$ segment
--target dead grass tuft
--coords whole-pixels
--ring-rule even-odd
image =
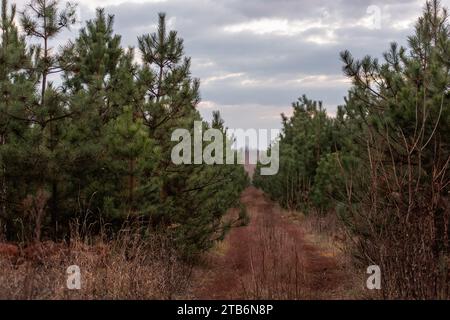
[[[79,226],[75,226],[70,243],[57,244],[52,242],[46,242],[26,245],[22,248],[12,245],[0,245],[0,299],[175,299],[181,295],[189,284],[192,266],[178,258],[178,254],[171,245],[170,239],[163,235],[154,233],[150,235],[146,234],[140,228],[125,227],[112,239],[108,240],[104,237],[93,238],[82,236],[77,231]],[[69,290],[66,285],[67,279],[66,269],[73,264],[79,266],[81,271],[81,290]]]

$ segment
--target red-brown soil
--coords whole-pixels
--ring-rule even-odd
[[[261,191],[253,187],[249,187],[242,194],[241,201],[247,208],[251,221],[248,226],[233,228],[222,243],[209,255],[204,265],[194,272],[194,289],[191,296],[196,299],[331,299],[342,298],[343,288],[347,282],[348,275],[334,256],[327,254],[324,249],[307,240],[301,224],[295,223],[286,215]]]

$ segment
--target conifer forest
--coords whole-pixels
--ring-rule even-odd
[[[214,9],[204,26],[174,9],[184,5],[189,16],[188,4],[175,0],[157,2],[165,11],[126,11],[127,5],[146,6],[128,1],[95,2],[87,10],[87,1],[73,3],[60,0],[1,0],[0,33],[0,299],[181,300],[294,300],[365,299],[450,300],[450,19],[446,1],[424,0],[394,42],[382,25],[375,45],[366,48],[339,38],[339,28],[333,39],[310,36],[307,46],[294,53],[294,43],[325,23],[301,18],[295,21],[266,18],[251,20],[253,0],[239,4],[246,17],[219,31],[243,47],[228,48],[217,39],[204,39],[207,28],[218,28]],[[253,48],[254,54],[267,50],[269,58],[254,64],[259,79],[245,78],[257,57],[244,49],[267,38],[281,38],[290,44]],[[279,129],[266,146],[244,143],[262,136],[263,130],[234,130],[233,125],[245,123],[256,128]],[[291,96],[283,83],[275,82],[290,72],[313,74],[295,82],[286,80],[296,93]],[[145,26],[129,27],[121,16],[145,17]],[[293,102],[279,108],[257,107],[256,100],[270,99],[270,105],[284,105],[281,97]],[[222,74],[219,58],[236,65],[232,73]],[[258,85],[279,92],[271,97],[255,93]],[[225,12],[237,3],[216,1],[217,10]],[[322,87],[321,69],[337,75]],[[334,84],[339,87],[339,103],[330,102]],[[284,1],[269,9],[282,16]],[[296,58],[289,67],[280,67],[287,56]],[[327,62],[319,48],[330,50],[332,59]],[[272,1],[255,1],[262,11]],[[237,100],[236,106],[226,106],[225,100]],[[301,62],[305,56],[318,64]]]

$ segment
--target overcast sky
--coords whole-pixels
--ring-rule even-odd
[[[95,7],[104,7],[107,12],[115,15],[115,31],[122,36],[123,45],[135,46],[137,36],[155,31],[158,12],[166,12],[170,29],[176,29],[185,42],[185,53],[192,58],[192,75],[201,79],[201,91],[202,101],[199,108],[204,118],[209,119],[212,110],[220,110],[229,128],[280,128],[280,113],[290,113],[291,103],[304,93],[311,99],[322,100],[329,113],[334,114],[337,105],[341,104],[350,84],[342,74],[339,52],[348,48],[357,58],[369,54],[379,57],[388,47],[390,42],[395,41],[405,45],[407,36],[412,33],[415,21],[422,11],[425,0],[383,0],[377,1],[351,0],[167,0],[78,0],[81,21],[93,18]],[[450,0],[443,0],[443,5],[449,6]],[[19,7],[26,0],[18,0]]]

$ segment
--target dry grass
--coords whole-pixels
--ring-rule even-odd
[[[370,299],[379,298],[377,290],[371,291],[366,288],[366,280],[368,276],[365,269],[357,267],[354,263],[353,254],[351,248],[351,242],[346,233],[344,227],[335,213],[331,212],[325,215],[319,214],[312,212],[307,215],[296,212],[287,213],[292,220],[301,225],[305,232],[305,240],[320,249],[320,254],[325,257],[334,259],[336,262],[336,267],[344,276],[344,280],[341,285],[333,294],[333,299]]]
[[[134,228],[124,228],[111,240],[106,241],[104,237],[92,238],[83,237],[77,232],[73,235],[69,244],[57,244],[50,242],[40,243],[21,248],[18,254],[0,255],[0,299],[173,299],[179,297],[189,284],[192,266],[179,259],[175,250],[171,247],[170,242],[165,236],[154,234],[144,237],[142,231]],[[81,290],[69,290],[66,285],[67,277],[66,270],[71,265],[76,265],[80,267],[81,273]]]
[[[336,215],[331,213],[326,215],[321,215],[314,213],[307,215],[297,212],[286,212],[285,214],[295,223],[301,225],[305,233],[305,240],[313,244],[321,249],[321,254],[339,259],[341,260],[342,264],[351,265],[351,256],[346,249],[346,235]]]
[[[258,228],[256,245],[250,253],[250,274],[242,279],[242,287],[244,292],[244,296],[249,299],[273,299],[282,300],[303,299],[306,295],[306,275],[304,255],[299,254],[298,244],[284,229],[277,227],[266,221]]]
[[[255,299],[364,299],[371,298],[373,293],[365,289],[365,270],[357,270],[352,263],[351,254],[345,250],[346,239],[335,215],[321,216],[314,214],[306,216],[300,213],[282,211],[281,216],[277,216],[279,208],[274,208],[272,214],[263,216],[259,223],[256,239],[256,249],[251,252],[251,273],[242,279],[242,285],[246,298]]]

